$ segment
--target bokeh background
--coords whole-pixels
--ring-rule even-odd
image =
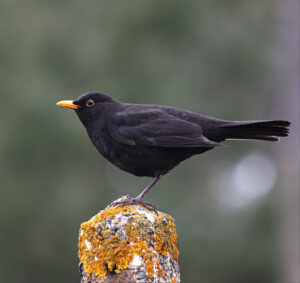
[[[177,167],[156,186],[147,198],[161,210],[168,212],[175,218],[178,231],[182,282],[225,283],[273,283],[299,283],[299,0],[225,1],[221,0],[201,1],[157,1],[139,0],[35,1],[21,1],[0,1],[0,157],[1,191],[0,220],[1,224],[0,245],[0,282],[8,283],[57,282],[79,282],[77,250],[77,240],[79,225],[122,194],[137,195],[150,180],[129,175],[114,167],[100,156],[90,142],[83,127],[73,112],[56,106],[58,100],[75,98],[85,92],[92,90],[102,91],[123,102],[165,104],[225,119],[287,119],[293,122],[291,135],[278,143],[229,141],[227,148],[219,148],[200,156],[194,157]]]

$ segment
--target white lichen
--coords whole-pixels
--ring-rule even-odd
[[[88,250],[89,250],[93,247],[92,246],[91,242],[90,242],[86,240],[85,239],[85,243]]]
[[[154,214],[153,212],[149,212],[144,209],[142,209],[139,207],[137,207],[138,212],[143,215],[149,220],[150,220],[153,224],[155,220],[154,218]]]
[[[136,268],[142,265],[143,263],[142,258],[140,256],[136,255],[135,254],[133,260],[130,264],[130,267],[135,268]]]

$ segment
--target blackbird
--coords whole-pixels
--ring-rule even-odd
[[[203,153],[221,145],[220,142],[230,139],[249,139],[269,141],[278,141],[280,137],[288,136],[290,122],[283,120],[232,121],[222,120],[167,106],[147,104],[133,104],[121,103],[106,94],[97,92],[88,92],[73,100],[58,101],[57,105],[73,109],[85,127],[92,142],[99,152],[108,160],[121,169],[137,176],[153,177],[151,183],[135,198],[128,198],[120,203],[116,203],[122,205],[139,203],[148,208],[153,209],[152,205],[144,201],[145,196],[160,178],[184,160],[194,155]]]

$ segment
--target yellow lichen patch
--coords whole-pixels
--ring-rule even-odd
[[[154,272],[153,261],[150,259],[149,259],[145,261],[146,263],[146,270],[147,274],[151,276],[152,278],[154,274]]]
[[[176,229],[173,218],[159,211],[157,216],[154,212],[149,212],[144,209],[137,206],[112,206],[100,212],[90,220],[81,224],[79,236],[79,250],[78,255],[80,260],[84,265],[84,269],[88,277],[92,275],[105,277],[107,272],[118,273],[122,270],[126,269],[133,260],[135,255],[139,256],[145,264],[147,274],[152,277],[155,275],[165,278],[165,274],[160,264],[159,256],[165,257],[168,253],[174,259],[178,259],[177,240]]]
[[[177,247],[177,239],[176,226],[175,226],[173,218],[169,216],[164,215],[164,218],[160,221],[156,221],[157,224],[155,228],[156,232],[156,249],[161,255],[166,256],[168,252],[172,258],[177,260],[179,255]]]

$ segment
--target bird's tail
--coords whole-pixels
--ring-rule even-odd
[[[279,120],[274,120],[272,121],[269,120],[265,121],[229,121],[221,124],[219,127],[221,129],[223,138],[228,139],[249,139],[271,141],[278,141],[279,137],[283,137],[288,136],[290,123],[289,121]]]

